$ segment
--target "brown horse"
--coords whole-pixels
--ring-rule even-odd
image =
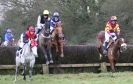
[[[120,57],[120,52],[125,51],[127,48],[127,44],[125,42],[124,38],[119,38],[115,41],[112,39],[110,39],[109,46],[107,54],[107,56],[109,60],[111,68],[112,71],[115,72],[115,66],[117,62],[119,55]],[[103,44],[105,36],[104,38],[104,36],[105,32],[103,31],[102,31],[98,33],[97,37],[98,45],[98,49],[100,56],[103,56]]]
[[[99,53],[100,59],[100,61],[103,57],[104,56],[103,51],[103,45],[105,38],[104,34],[106,33],[103,31],[102,31],[98,33],[96,37],[97,41],[97,48]]]
[[[55,45],[56,49],[56,53],[60,53],[58,54],[62,57],[64,57],[64,49],[63,51],[64,45],[64,36],[62,26],[63,25],[59,22],[57,23],[52,35],[53,35],[53,44]]]

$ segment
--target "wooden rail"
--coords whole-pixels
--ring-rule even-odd
[[[76,68],[80,67],[78,68],[83,67],[99,67],[102,65],[99,63],[92,63],[90,64],[56,64],[58,65],[54,64],[53,65],[39,64],[35,65],[35,67],[42,67],[43,71],[43,73],[49,73],[49,68],[57,68],[55,67],[60,68],[71,68],[78,67]],[[0,65],[0,69],[6,70],[11,69],[15,69],[15,65]],[[133,63],[117,63],[116,66],[121,67],[133,67]],[[105,63],[105,66],[110,66],[110,64],[109,63]]]

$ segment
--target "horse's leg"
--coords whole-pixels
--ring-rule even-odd
[[[34,59],[30,62],[29,69],[29,76],[31,82],[32,79],[32,73],[35,62],[35,58],[32,58]]]
[[[116,60],[114,60],[114,69],[116,72]]]
[[[15,80],[14,81],[18,80],[17,79],[18,73],[18,69],[20,64],[20,60],[19,57],[16,56],[16,69],[15,76]]]
[[[16,69],[15,76],[15,80],[14,81],[18,80],[17,79],[18,73],[18,65],[16,63]]]
[[[46,50],[44,47],[46,46],[42,47],[41,48],[45,57],[46,63],[48,66],[49,62],[47,55]]]
[[[23,80],[26,80],[26,65],[24,63],[23,68],[23,72],[24,70],[23,76]]]
[[[56,47],[55,45],[56,49],[56,53],[60,52],[59,51],[58,44],[58,42],[56,42]]]
[[[29,76],[31,82],[32,79],[32,75],[33,67],[30,67],[29,70]]]
[[[60,56],[63,57],[64,57],[63,45],[62,41],[61,43],[60,41],[60,50],[61,52]]]
[[[50,58],[50,63],[53,63],[53,60],[51,51],[51,47],[50,45],[48,49],[50,50],[48,50]]]
[[[114,59],[109,59],[112,72],[116,72],[115,71]]]

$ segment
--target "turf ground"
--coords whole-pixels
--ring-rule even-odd
[[[72,74],[55,74],[39,75],[33,75],[33,80],[31,81],[30,82],[28,76],[27,75],[27,80],[25,81],[22,80],[22,76],[19,76],[17,82],[15,84],[133,84],[133,72],[118,72],[116,73],[102,73],[98,74],[96,73],[88,73]],[[14,75],[0,75],[0,84],[14,84],[14,81],[13,83],[14,79]]]

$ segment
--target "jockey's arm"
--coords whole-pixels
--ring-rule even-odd
[[[105,31],[106,32],[110,35],[110,30],[109,32],[110,27],[107,25],[106,24]]]
[[[120,27],[118,26],[116,30],[117,32],[118,37],[120,34]]]
[[[26,33],[23,35],[23,41],[24,43],[28,43],[29,41],[29,39]]]
[[[40,27],[41,16],[39,14],[37,21],[37,27]]]
[[[55,23],[52,19],[50,22],[50,32],[52,32],[53,31],[55,26]]]
[[[4,37],[5,37],[4,40],[6,41],[10,41],[8,39],[8,35],[6,33]]]

